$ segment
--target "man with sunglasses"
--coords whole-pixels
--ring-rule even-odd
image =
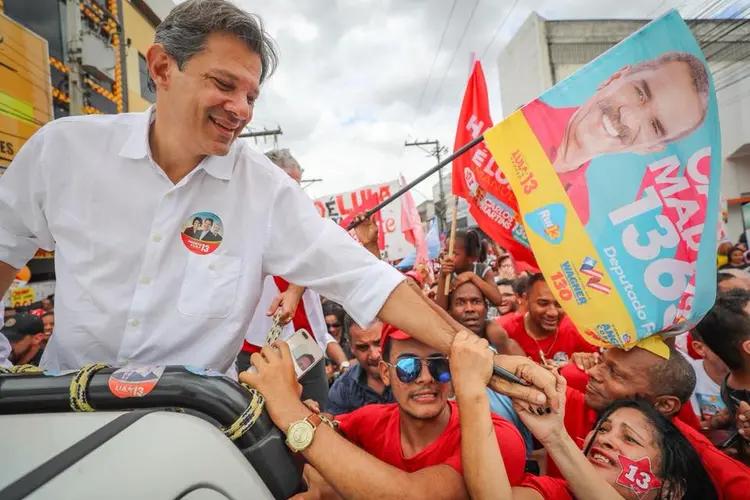
[[[240,376],[241,380],[254,386],[266,399],[266,407],[275,425],[287,432],[289,446],[300,453],[319,474],[309,474],[311,492],[324,493],[333,490],[345,498],[394,497],[407,498],[454,499],[469,498],[462,474],[459,415],[456,403],[448,400],[450,389],[449,360],[436,349],[416,340],[392,326],[385,324],[381,338],[382,359],[380,366],[382,380],[391,387],[396,403],[366,406],[349,414],[336,417],[341,437],[314,412],[299,401],[291,356],[287,345],[281,342],[263,348],[262,353],[253,355],[252,361],[258,373],[243,372]],[[524,474],[525,452],[523,441],[518,431],[509,422],[493,415],[492,421],[511,484],[519,484]],[[295,442],[303,426],[308,429],[307,439],[301,444]]]

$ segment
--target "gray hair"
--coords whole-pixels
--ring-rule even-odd
[[[279,149],[271,150],[265,153],[268,159],[283,170],[288,173],[299,170],[302,174],[303,170],[297,161],[292,155],[289,149]]]
[[[213,33],[220,32],[232,34],[243,41],[249,49],[261,58],[261,84],[275,71],[279,60],[276,43],[265,30],[262,20],[259,16],[245,11],[226,0],[187,0],[174,7],[166,17],[158,26],[155,33],[155,43],[161,44],[169,56],[175,60],[179,69],[182,70],[187,61],[204,50],[206,38]],[[149,75],[149,88],[154,92],[155,84]]]

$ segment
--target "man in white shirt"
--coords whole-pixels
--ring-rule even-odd
[[[696,375],[696,387],[690,399],[693,410],[700,420],[709,420],[714,415],[726,407],[721,398],[721,385],[729,370],[724,362],[704,343],[698,331],[694,328],[691,333],[692,339],[692,348],[703,358],[696,360],[687,355],[685,356],[692,366]]]
[[[144,113],[62,118],[46,125],[27,141],[0,180],[0,292],[6,291],[16,273],[39,248],[56,251],[56,329],[41,360],[42,367],[53,370],[76,369],[88,363],[152,365],[187,364],[228,373],[233,366],[266,275],[280,276],[341,303],[358,323],[368,325],[376,316],[447,353],[456,330],[432,311],[391,266],[372,257],[331,221],[321,218],[299,186],[248,144],[235,140],[251,120],[260,87],[278,63],[274,42],[262,28],[258,19],[225,0],[188,0],[177,5],[157,28],[155,44],[147,51],[148,70],[156,90],[156,105]],[[493,388],[557,408],[553,376],[524,359],[498,356],[497,363],[528,378],[547,395],[493,378]],[[200,241],[183,234],[196,218],[210,218],[222,227],[222,241]]]

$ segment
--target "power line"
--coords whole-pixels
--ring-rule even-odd
[[[519,1],[520,0],[515,0],[513,4],[502,21],[489,42],[483,51],[480,57],[480,60],[483,60],[487,52],[492,45],[506,23],[509,20],[510,16],[515,9]]]
[[[430,81],[445,38],[447,32],[458,0],[454,0],[452,5],[441,36],[439,44],[432,62],[430,70],[426,81],[421,93],[415,113],[414,119],[412,122],[412,127],[419,114],[428,85]]]
[[[456,48],[444,73],[437,91],[430,107],[427,114],[429,115],[438,98],[440,94],[447,75],[450,69],[461,46],[465,36],[467,32],[471,22],[476,12],[478,6],[481,0],[477,0],[472,10],[469,18],[460,37]]]

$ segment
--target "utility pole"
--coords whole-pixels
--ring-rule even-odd
[[[81,13],[79,5],[79,0],[68,0],[66,6],[66,26],[69,37],[68,42],[68,91],[70,100],[69,107],[69,113],[71,116],[84,114],[84,95],[82,62],[83,42],[83,33],[82,28]]]
[[[438,219],[439,231],[442,233],[446,228],[445,216],[446,214],[446,205],[444,189],[443,185],[442,168],[438,169],[439,181],[439,194],[440,198],[436,204],[435,202],[435,208]],[[432,140],[430,141],[423,141],[405,142],[405,147],[416,146],[424,150],[423,146],[431,146],[434,148],[430,150],[425,150],[430,156],[434,156],[440,164],[442,153],[446,151],[445,147],[441,147],[439,140]]]
[[[264,144],[266,137],[273,137],[274,148],[278,148],[278,136],[283,135],[283,130],[279,127],[275,128],[277,129],[269,130],[265,129],[261,131],[251,131],[239,134],[239,138],[254,138],[256,145],[260,137],[264,138]]]

